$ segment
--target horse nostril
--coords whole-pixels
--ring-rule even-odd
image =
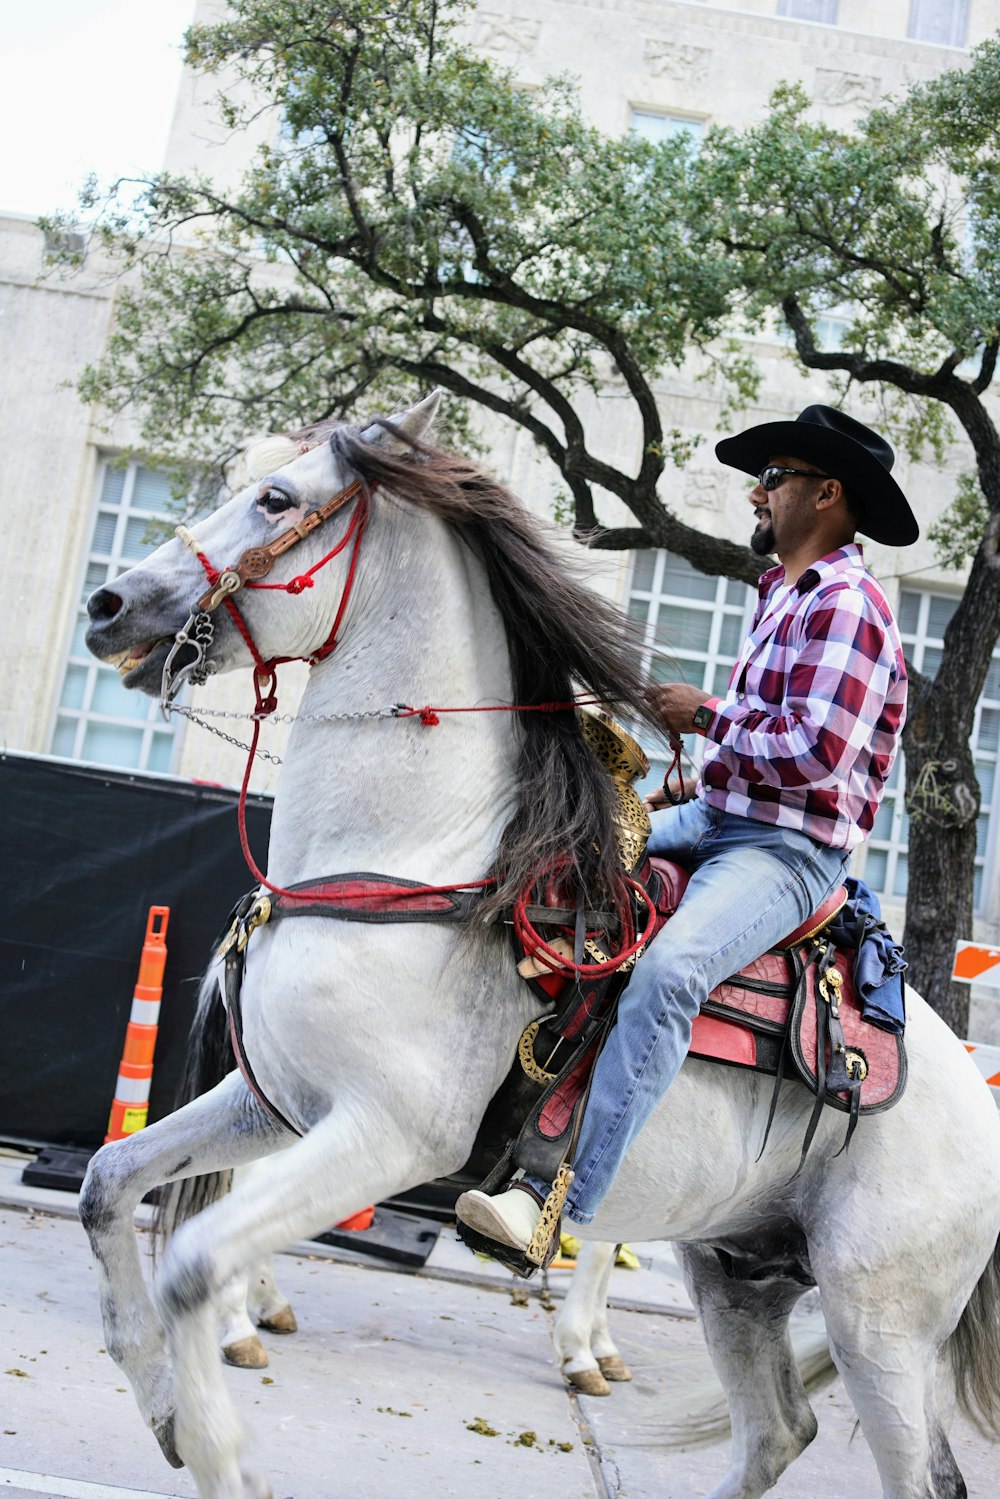
[[[86,608],[92,622],[107,621],[113,619],[121,609],[123,605],[122,598],[107,588],[98,588],[88,598]]]

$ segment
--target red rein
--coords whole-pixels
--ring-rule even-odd
[[[341,540],[306,572],[284,583],[244,582],[243,588],[280,590],[295,596],[314,586],[314,575],[354,542],[347,575],[333,624],[325,642],[308,657],[278,657],[263,659],[245,620],[229,594],[222,601],[254,661],[254,686],[256,705],[252,737],[238,801],[238,824],[241,847],[250,872],[258,883],[276,895],[292,895],[297,902],[312,901],[327,903],[337,898],[328,894],[289,891],[272,883],[258,866],[250,849],[246,824],[246,801],[263,718],[275,711],[277,704],[276,667],[286,662],[302,658],[314,666],[332,654],[337,644],[337,637],[356,578],[358,558],[369,514],[367,496],[363,493],[357,498],[350,524]],[[619,913],[627,946],[605,964],[577,964],[569,961],[544,942],[526,915],[530,891],[523,892],[513,906],[514,927],[526,950],[552,972],[571,972],[586,977],[612,973],[636,954],[655,932],[656,910],[651,898],[638,882],[624,876],[624,883],[644,901],[650,918],[642,935],[637,937],[627,897],[622,900]],[[397,711],[398,718],[418,717],[425,726],[438,726],[441,714],[495,712],[558,712],[598,703],[600,699],[582,695],[569,701],[537,704],[507,704],[461,707],[404,706]],[[420,888],[422,894],[452,893],[465,890],[486,889],[497,883],[493,878]],[[211,586],[218,582],[221,574],[200,550],[196,552]],[[401,898],[412,898],[413,890],[401,891]]]

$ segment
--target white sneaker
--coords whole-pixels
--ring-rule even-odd
[[[522,1251],[526,1250],[538,1225],[542,1209],[531,1192],[515,1186],[492,1197],[479,1190],[464,1192],[456,1202],[456,1215],[465,1224],[486,1237],[499,1243]]]

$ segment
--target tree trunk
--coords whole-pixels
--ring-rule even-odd
[[[947,692],[935,685],[928,699],[904,733],[906,761],[906,802],[910,817],[907,906],[904,940],[909,969],[905,978],[961,1038],[968,1035],[970,988],[951,980],[956,940],[972,939],[976,820],[981,799],[970,746],[956,734]]]

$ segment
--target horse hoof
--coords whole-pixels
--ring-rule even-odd
[[[574,1388],[582,1394],[593,1396],[606,1396],[610,1394],[610,1386],[602,1373],[599,1369],[584,1369],[571,1373],[567,1373],[565,1377]]]
[[[598,1366],[605,1379],[612,1382],[630,1382],[633,1376],[631,1371],[618,1354],[597,1358]]]
[[[269,1482],[261,1470],[255,1469],[241,1469],[241,1479],[243,1486],[244,1499],[273,1499],[273,1491]]]
[[[296,1317],[291,1307],[287,1305],[272,1315],[261,1317],[257,1323],[260,1327],[271,1332],[281,1334],[288,1334],[296,1332],[298,1328]]]
[[[152,1422],[152,1430],[166,1460],[172,1467],[179,1469],[185,1466],[176,1448],[175,1441],[175,1423],[174,1416],[172,1415],[160,1423]]]
[[[253,1369],[267,1368],[269,1361],[268,1355],[260,1339],[255,1334],[226,1345],[222,1350],[225,1361],[235,1367]]]

